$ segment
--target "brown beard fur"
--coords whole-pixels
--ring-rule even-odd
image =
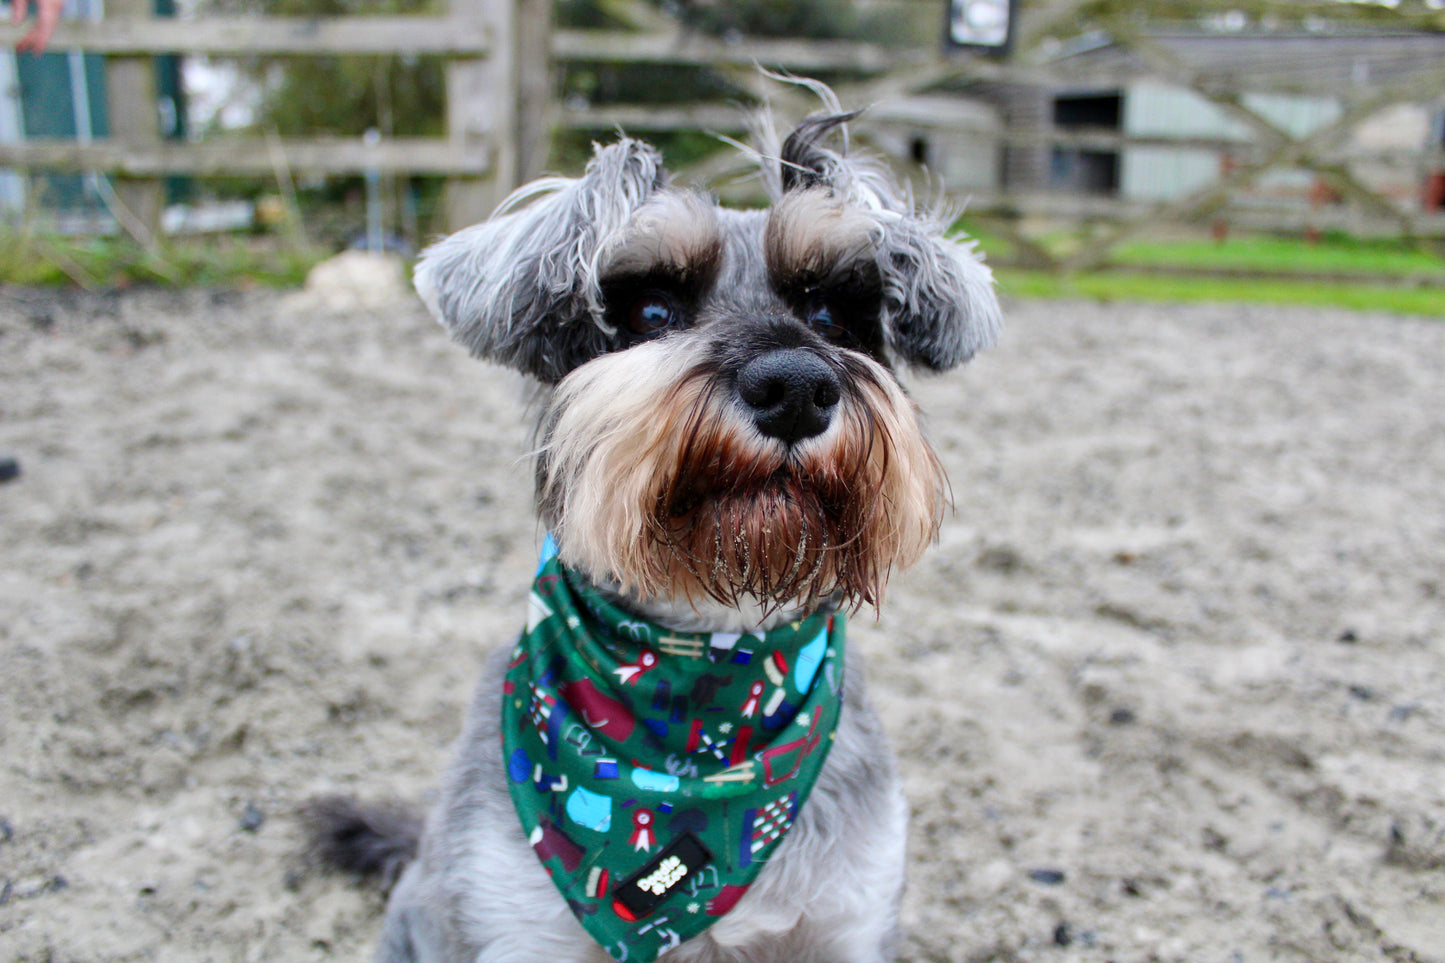
[[[688,598],[702,593],[730,606],[743,596],[814,607],[822,597],[838,592],[856,605],[878,603],[888,570],[872,549],[873,533],[884,510],[881,498],[874,497],[887,473],[888,447],[850,407],[847,441],[835,451],[797,456],[772,445],[762,449],[745,443],[728,420],[708,416],[713,406],[704,404],[697,412],[647,523],[649,533],[673,561],[670,581]]]
[[[709,597],[732,607],[745,597],[809,609],[836,593],[848,607],[879,606],[893,564],[910,565],[937,533],[945,498],[945,480],[935,456],[919,434],[908,402],[896,389],[891,396],[864,366],[850,366],[844,380],[852,393],[838,413],[837,441],[791,448],[758,438],[725,402],[714,401],[721,384],[708,372],[695,372],[679,381],[661,412],[665,425],[655,436],[653,469],[659,481],[642,513],[642,543],[618,577],[648,594],[661,593],[684,599]]]
[[[936,535],[946,497],[946,482],[934,453],[920,435],[912,402],[869,365],[842,360],[846,396],[836,415],[841,421],[827,436],[790,448],[759,436],[739,417],[714,371],[695,368],[667,388],[647,419],[620,443],[606,442],[590,450],[588,457],[616,460],[602,475],[613,480],[612,496],[631,496],[580,519],[568,514],[569,483],[553,474],[542,485],[544,512],[557,524],[565,562],[569,543],[580,545],[589,575],[609,577],[640,597],[710,598],[731,606],[748,597],[779,607],[810,608],[835,595],[848,607],[879,606],[891,568],[911,565]]]

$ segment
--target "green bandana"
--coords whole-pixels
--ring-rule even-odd
[[[795,820],[828,756],[842,704],[844,625],[843,615],[826,612],[760,634],[676,633],[630,616],[561,564],[549,535],[531,594],[528,624],[512,655],[504,686],[502,729],[512,800],[534,850],[582,926],[616,959],[648,961],[700,933],[736,904]]]

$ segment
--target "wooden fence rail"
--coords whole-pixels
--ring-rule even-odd
[[[221,56],[362,54],[486,56],[491,48],[487,24],[459,17],[361,16],[345,18],[258,17],[209,17],[197,19],[111,17],[100,21],[64,20],[58,25],[50,42],[51,50],[80,49],[99,54],[147,55],[179,53]],[[0,26],[0,45],[12,45],[24,29],[7,24]]]
[[[108,139],[82,144],[72,140],[43,139],[16,144],[0,144],[0,167],[30,168],[72,172],[101,171],[127,178],[154,178],[175,175],[210,177],[233,175],[271,176],[283,168],[302,174],[336,175],[373,170],[398,174],[483,177],[491,167],[486,146],[464,150],[441,138],[392,138],[369,143],[362,138],[329,137],[272,141],[261,138],[224,137],[192,142],[159,141],[141,144]]]

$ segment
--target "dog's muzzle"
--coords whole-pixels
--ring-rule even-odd
[[[756,428],[763,434],[789,444],[820,434],[827,429],[841,396],[838,376],[828,364],[812,352],[798,348],[771,350],[747,362],[737,374],[737,393],[746,406]]]

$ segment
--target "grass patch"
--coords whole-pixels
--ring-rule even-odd
[[[302,284],[311,267],[332,253],[321,248],[302,248],[263,237],[231,235],[168,239],[153,248],[145,248],[126,238],[108,237],[71,238],[16,232],[0,234],[0,282],[24,285],[74,285],[86,288],[123,287],[140,283],[174,286],[296,287]]]
[[[1037,271],[1002,269],[995,271],[1002,294],[1026,298],[1088,298],[1105,302],[1114,301],[1260,303],[1328,307],[1445,317],[1445,287],[1406,287],[1349,283],[1323,283],[1306,279],[1296,280],[1189,277],[1103,272],[1064,277]]]
[[[1312,243],[1303,239],[1254,235],[1234,237],[1223,240],[1139,241],[1121,244],[1113,251],[1112,262],[1126,266],[1335,275],[1354,274],[1394,277],[1435,277],[1445,280],[1445,260],[1396,240],[1364,240],[1341,235],[1327,235]]]
[[[1364,239],[1330,231],[1311,241],[1299,236],[1236,233],[1220,241],[1207,237],[1142,238],[1118,244],[1111,253],[1110,263],[1116,266],[1184,271],[1333,276],[1354,276],[1445,281],[1445,257],[1397,239]],[[1013,261],[1018,253],[1012,242],[993,229],[988,219],[964,218],[954,225],[976,239],[986,256],[1000,263]],[[1090,242],[1087,235],[1075,232],[1053,231],[1034,238],[1040,247],[1056,256],[1065,256]]]
[[[994,265],[1002,293],[1022,298],[1086,298],[1109,301],[1260,303],[1328,307],[1445,317],[1445,259],[1397,240],[1359,239],[1331,232],[1312,242],[1296,237],[1242,233],[1218,242],[1210,238],[1136,240],[1117,246],[1110,261],[1118,270],[1107,269],[1067,276],[1006,266],[1016,253],[1009,240],[990,230],[987,220],[968,219],[957,225],[979,241],[980,249]],[[1080,235],[1052,235],[1040,239],[1041,246],[1056,253],[1079,241]]]

